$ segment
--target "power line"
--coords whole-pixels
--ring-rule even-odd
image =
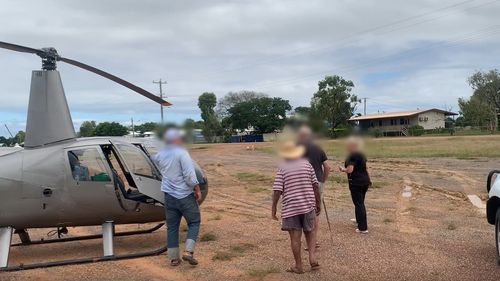
[[[343,38],[336,41],[336,43],[325,46],[313,48],[304,48],[283,54],[270,59],[258,61],[254,63],[240,66],[236,68],[218,70],[209,74],[216,74],[239,70],[255,66],[263,65],[282,60],[286,58],[307,54],[329,49],[338,46],[339,42],[348,42],[348,40],[367,34],[390,27],[399,25],[403,23],[410,22],[415,19],[424,18],[427,16],[451,9],[447,14],[424,20],[404,26],[403,26],[384,32],[389,33],[398,30],[412,27],[421,24],[439,19],[458,11],[453,11],[453,9],[472,2],[476,1],[478,0],[469,0],[447,6],[428,12],[402,19],[357,32],[354,34]],[[473,9],[498,2],[498,0],[491,1],[463,9],[461,11]]]
[[[486,28],[467,34],[467,37],[458,37],[454,39],[435,43],[422,47],[415,48],[410,50],[399,53],[379,57],[362,64],[348,67],[333,69],[323,71],[280,80],[270,81],[260,84],[263,86],[256,86],[259,90],[271,88],[279,86],[283,86],[300,81],[306,80],[311,77],[313,77],[334,71],[350,72],[372,66],[374,64],[383,62],[389,59],[397,59],[406,58],[412,55],[417,55],[434,48],[439,47],[451,47],[465,43],[465,42],[480,38],[485,35],[492,35],[500,32],[500,25],[493,25]]]

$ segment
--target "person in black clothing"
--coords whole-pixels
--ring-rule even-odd
[[[349,186],[351,197],[355,207],[356,222],[358,226],[355,232],[364,234],[368,233],[367,218],[366,210],[364,201],[366,193],[371,185],[371,182],[367,167],[367,160],[365,156],[361,151],[362,143],[360,139],[354,138],[350,138],[347,143],[347,149],[349,154],[345,161],[344,167],[339,167],[340,171],[346,173],[348,177]]]
[[[298,132],[298,138],[297,140],[298,144],[303,145],[306,149],[304,157],[309,161],[315,172],[317,178],[319,182],[319,189],[321,198],[323,198],[323,192],[325,187],[325,183],[328,177],[330,171],[330,167],[328,163],[328,159],[326,154],[322,148],[314,142],[312,133],[311,129],[307,126],[302,126]],[[315,224],[314,235],[317,236],[317,232],[319,229],[320,218],[318,213],[316,217]],[[317,242],[316,248],[319,248],[319,242]]]

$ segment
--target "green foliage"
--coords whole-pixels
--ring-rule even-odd
[[[185,120],[183,126],[184,128],[189,130],[190,129],[203,129],[203,121],[195,121],[192,119],[189,118]]]
[[[413,125],[409,127],[409,134],[412,136],[419,136],[423,135],[425,131],[424,127],[423,127],[419,125]]]
[[[470,99],[467,100],[459,97],[458,103],[460,108],[460,113],[462,114],[461,119],[459,124],[461,124],[464,126],[481,127],[490,125],[490,123],[495,117],[495,113],[489,104],[477,95],[473,95]]]
[[[224,124],[228,125],[234,129],[244,130],[252,127],[256,133],[270,133],[282,129],[285,124],[286,111],[292,110],[288,100],[284,100],[280,98],[261,97],[242,102],[236,104],[228,110],[228,117],[225,117]]]
[[[464,118],[464,124],[471,126],[488,126],[491,131],[497,130],[498,124],[498,115],[500,108],[500,73],[497,69],[486,72],[476,72],[467,80],[474,91],[473,95],[468,100],[461,98],[459,100],[460,111]]]
[[[24,142],[25,138],[25,132],[23,131],[18,131],[18,133],[14,136],[14,140],[15,138],[16,143],[20,144]]]
[[[96,121],[85,121],[81,124],[79,134],[80,137],[90,137],[95,136],[95,132],[97,124],[96,125]]]
[[[311,108],[309,107],[299,106],[300,107],[296,107],[294,110],[295,113],[300,115],[307,116],[310,114],[311,110]]]
[[[225,95],[218,103],[216,111],[218,116],[222,119],[228,117],[229,113],[229,109],[239,103],[244,102],[263,97],[267,97],[267,94],[251,91],[244,90],[237,92],[230,92]]]
[[[382,131],[378,128],[373,128],[369,130],[370,135],[371,135],[376,138],[378,138],[382,136]]]
[[[98,136],[122,136],[126,135],[128,132],[128,128],[116,122],[102,122],[97,125],[95,131],[95,135]]]
[[[217,99],[214,93],[206,92],[199,96],[198,102],[198,106],[201,111],[201,118],[204,120],[202,132],[207,142],[215,142],[215,136],[220,133],[221,127],[218,119],[215,113],[215,107],[217,103]]]
[[[139,125],[135,125],[134,128],[135,131],[139,131],[142,134],[146,132],[156,132],[158,131],[160,127],[158,123],[154,122],[147,122]]]
[[[14,137],[6,138],[2,136],[0,136],[0,144],[2,144],[5,146],[13,146],[17,144],[21,144],[24,142],[25,138],[25,132],[23,131],[18,131]]]
[[[322,121],[326,121],[331,129],[334,129],[342,125],[348,126],[348,119],[353,115],[359,101],[356,95],[351,94],[352,88],[354,87],[354,83],[339,76],[335,75],[336,76],[327,76],[318,83],[318,90],[314,95],[311,101],[311,109],[312,117]]]

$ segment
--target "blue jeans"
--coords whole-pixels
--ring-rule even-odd
[[[185,250],[189,252],[194,252],[195,244],[198,237],[200,226],[201,218],[198,204],[193,193],[182,199],[178,199],[165,192],[165,209],[167,228],[167,239],[168,255],[170,259],[177,259],[180,257],[179,250],[179,228],[182,217],[184,217],[187,223],[188,228],[185,246]]]

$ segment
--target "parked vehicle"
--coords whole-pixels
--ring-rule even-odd
[[[487,189],[489,196],[487,203],[487,219],[489,224],[495,225],[495,234],[497,263],[500,265],[500,178],[498,175],[500,174],[500,170],[494,170],[489,173],[487,181]]]

